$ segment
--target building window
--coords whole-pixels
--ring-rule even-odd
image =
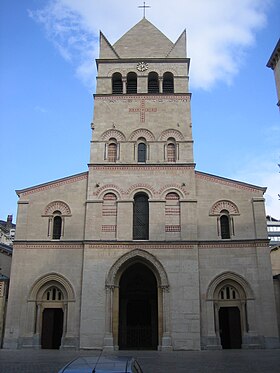
[[[63,300],[63,296],[62,291],[58,288],[54,286],[53,286],[49,288],[48,288],[43,297],[44,300],[51,301],[59,301]]]
[[[122,75],[119,73],[114,73],[112,77],[112,93],[115,94],[122,94],[123,92],[123,88]]]
[[[53,225],[52,238],[55,239],[60,239],[62,234],[62,221],[61,212],[59,211],[55,211],[54,214],[53,221]]]
[[[174,81],[173,74],[170,72],[165,72],[163,76],[163,93],[174,93]]]
[[[158,74],[155,72],[150,72],[148,76],[148,93],[159,93],[159,81]]]
[[[137,156],[138,162],[145,163],[147,158],[147,147],[145,143],[143,142],[139,142],[138,145],[137,152]]]
[[[222,210],[220,214],[220,228],[221,238],[224,239],[230,239],[230,219],[229,214],[227,210]]]
[[[111,162],[116,162],[117,158],[117,143],[115,139],[111,139],[109,140],[108,149],[108,161]]]
[[[144,193],[139,193],[134,196],[133,214],[133,239],[136,240],[148,240],[149,238],[149,211],[148,196]]]
[[[175,162],[176,160],[176,149],[175,140],[173,138],[169,138],[167,142],[167,161],[170,162]]]
[[[127,86],[126,93],[131,94],[136,94],[137,92],[137,74],[133,72],[129,72],[127,76]]]

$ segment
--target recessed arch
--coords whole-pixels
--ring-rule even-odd
[[[142,128],[141,128],[132,132],[130,136],[129,135],[129,140],[132,141],[136,141],[141,137],[145,138],[147,142],[148,141],[155,141],[155,137],[152,132],[146,129]]]
[[[255,297],[252,289],[250,285],[245,278],[240,275],[233,272],[227,271],[229,272],[224,272],[215,277],[210,283],[207,289],[206,298],[208,300],[215,300],[215,296],[224,285],[227,282],[231,283],[231,281],[237,284],[237,286],[241,287],[245,293],[246,299],[254,299]]]
[[[163,131],[160,136],[159,139],[161,141],[166,141],[170,138],[174,138],[176,141],[180,141],[184,140],[184,136],[183,135],[180,131],[172,129],[168,129],[164,131]]]
[[[170,193],[175,193],[179,195],[180,199],[182,199],[186,197],[185,192],[182,188],[181,186],[177,185],[168,185],[161,189],[159,192],[161,196],[161,198],[165,200],[166,199],[166,195]]]
[[[151,269],[157,279],[157,283],[158,287],[165,288],[169,288],[169,283],[167,275],[165,270],[163,266],[160,262],[155,256],[144,250],[140,249],[135,249],[125,254],[118,259],[109,270],[106,280],[106,286],[111,287],[118,287],[120,278],[125,269],[132,264],[137,262],[144,263],[147,267]]]
[[[147,194],[150,200],[156,193],[155,189],[150,185],[149,184],[139,183],[140,184],[135,184],[130,187],[127,191],[127,193],[129,196],[129,198],[133,198],[135,194],[140,193],[142,192]]]
[[[111,138],[115,138],[118,141],[124,141],[126,140],[125,136],[121,131],[114,129],[110,129],[106,131],[101,135],[101,140],[105,141],[109,141]]]
[[[69,281],[63,275],[56,273],[52,273],[45,275],[36,280],[31,289],[28,297],[28,301],[36,301],[41,294],[43,295],[47,287],[48,287],[52,284],[56,284],[62,288],[63,291],[64,289],[65,294],[65,298],[67,298],[67,301],[75,301],[75,295],[73,287]]]
[[[59,211],[61,214],[61,216],[71,216],[71,212],[70,208],[67,203],[66,203],[62,201],[54,201],[50,203],[49,203],[45,208],[43,216],[53,216],[54,212]]]
[[[236,204],[229,200],[219,200],[213,204],[210,210],[209,215],[219,216],[222,210],[224,210],[228,211],[229,215],[239,215],[239,210]]]
[[[97,193],[94,193],[98,195],[98,199],[104,200],[104,195],[108,193],[112,193],[116,195],[118,200],[121,199],[122,194],[124,194],[124,191],[119,188],[119,187],[114,184],[106,184],[98,189]]]

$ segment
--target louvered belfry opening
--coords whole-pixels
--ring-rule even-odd
[[[159,93],[159,83],[158,74],[155,72],[150,72],[148,76],[148,93]]]
[[[163,76],[163,93],[174,93],[174,81],[173,74],[169,72],[165,72]]]
[[[137,92],[137,74],[133,72],[129,72],[127,76],[127,93],[130,94],[136,94]]]
[[[133,239],[136,240],[148,240],[149,238],[149,207],[148,196],[144,193],[139,193],[134,196],[133,216]]]
[[[112,77],[112,93],[115,94],[122,94],[123,92],[123,88],[122,75],[119,73],[114,73]]]

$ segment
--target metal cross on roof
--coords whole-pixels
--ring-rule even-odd
[[[146,8],[151,8],[151,6],[147,6],[144,0],[143,4],[145,5],[141,6],[138,6],[138,8],[143,8],[143,12],[145,12],[143,14],[143,18],[145,18]]]

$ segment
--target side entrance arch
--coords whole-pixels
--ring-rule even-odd
[[[243,277],[231,272],[227,272],[220,275],[210,283],[207,293],[208,309],[209,314],[211,313],[211,309],[214,311],[213,316],[213,324],[215,327],[215,332],[217,339],[217,344],[223,349],[240,349],[245,345],[249,335],[248,310],[248,304],[254,300],[253,293],[249,284]]]
[[[111,268],[108,274],[106,282],[106,318],[105,329],[104,348],[113,349],[163,349],[172,350],[170,333],[169,318],[169,286],[166,273],[160,262],[151,254],[143,250],[136,249],[120,257]]]
[[[34,315],[33,321],[30,319],[29,323],[34,325],[34,329],[33,344],[44,349],[59,349],[63,347],[63,342],[67,337],[69,313],[69,305],[75,302],[75,298],[73,289],[69,282],[62,276],[55,273],[44,276],[35,282],[31,290],[28,301],[28,305],[30,318]]]

